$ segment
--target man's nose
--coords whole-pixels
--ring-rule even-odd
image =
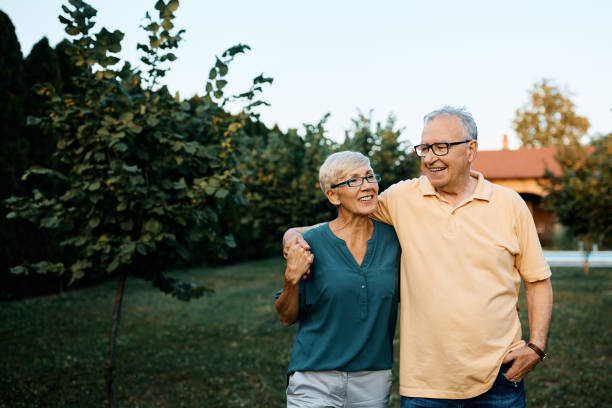
[[[421,157],[421,160],[426,163],[430,163],[434,162],[437,158],[437,156],[433,153],[432,149],[429,149],[425,155]]]

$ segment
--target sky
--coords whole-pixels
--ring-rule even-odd
[[[265,88],[262,99],[272,104],[258,110],[266,125],[301,129],[303,123],[316,123],[330,113],[326,128],[331,139],[341,141],[359,111],[372,114],[374,120],[383,122],[392,113],[405,141],[419,143],[423,115],[443,105],[465,106],[472,114],[478,124],[480,150],[501,149],[503,134],[509,135],[511,148],[520,147],[512,125],[517,110],[526,104],[534,84],[545,78],[558,86],[575,103],[577,112],[591,121],[590,135],[612,132],[612,2],[604,0],[435,1],[409,1],[313,0],[300,2],[285,0],[182,0],[176,13],[175,26],[187,30],[171,70],[164,80],[170,90],[186,98],[203,93],[209,70],[224,50],[238,43],[250,45],[251,51],[235,59],[230,66],[228,91],[236,94],[248,89],[253,78],[261,73],[274,78],[274,84]],[[57,17],[68,0],[0,0],[0,9],[12,19],[24,56],[45,35],[53,46],[67,35]],[[155,0],[88,0],[89,4],[98,10],[96,32],[102,27],[125,32],[120,57],[138,65],[140,55],[135,45],[147,39],[140,27],[146,11],[154,12]]]

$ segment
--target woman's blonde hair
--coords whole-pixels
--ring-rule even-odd
[[[366,156],[358,152],[350,151],[343,151],[332,154],[328,157],[321,166],[319,172],[319,183],[322,191],[325,195],[331,188],[331,186],[341,181],[340,179],[352,170],[365,165],[371,168],[370,161]]]

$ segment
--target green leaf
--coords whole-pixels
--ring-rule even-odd
[[[149,116],[146,121],[147,125],[153,127],[157,126],[160,122],[160,121],[157,117],[153,116]]]
[[[226,56],[232,57],[240,53],[245,53],[246,50],[251,50],[250,46],[243,44],[237,44],[227,49],[222,55],[224,57],[228,57]]]
[[[154,235],[155,235],[159,234],[162,230],[162,224],[158,221],[155,219],[151,218],[144,224],[142,228],[144,232],[149,232]]]
[[[139,173],[140,171],[139,167],[136,165],[131,166],[125,165],[124,164],[123,168],[126,172],[133,173]]]
[[[46,217],[40,220],[40,226],[44,228],[54,228],[58,226],[59,224],[59,220],[56,216],[52,216],[50,217]]]
[[[205,89],[206,89],[207,94],[211,93],[213,91],[213,87],[211,83],[209,82],[207,82],[206,85]]]
[[[124,111],[119,117],[119,120],[122,122],[127,124],[127,123],[132,121],[134,119],[134,115],[133,113],[128,111]]]
[[[123,152],[127,151],[128,150],[128,146],[125,143],[121,142],[114,145],[114,146],[118,151]]]
[[[88,224],[90,228],[95,228],[100,225],[100,218],[96,217],[89,220]]]
[[[133,220],[129,219],[130,220],[125,221],[120,224],[121,229],[125,231],[130,231],[133,229],[134,225],[134,224]]]
[[[223,88],[227,85],[227,81],[225,80],[217,80],[216,82],[216,86],[218,89],[222,89]]]
[[[42,119],[40,117],[30,116],[31,115],[27,116],[26,123],[27,126],[38,126],[42,121]]]
[[[253,83],[256,84],[264,83],[268,83],[272,84],[273,82],[273,78],[269,77],[264,77],[262,72],[258,77],[254,78]]]
[[[214,66],[209,72],[209,80],[214,80],[217,76],[217,70]]]
[[[10,268],[10,272],[13,274],[18,275],[28,275],[29,273],[29,269],[25,267],[20,265],[21,266],[17,266]]]
[[[225,76],[228,72],[228,66],[220,60],[217,58],[215,66],[218,70],[221,77]]]
[[[176,11],[179,5],[179,1],[177,0],[173,0],[168,3],[167,8],[170,12],[172,12]]]
[[[66,26],[65,31],[68,34],[72,36],[76,36],[76,35],[80,34],[80,30],[77,28],[73,26]]]
[[[145,27],[143,27],[145,31],[149,31],[155,34],[158,30],[160,26],[157,23],[153,22],[151,23]]]
[[[236,248],[236,246],[237,246],[234,238],[233,235],[230,234],[224,237],[224,239],[225,245],[231,248]]]
[[[174,25],[170,20],[166,19],[167,20],[162,21],[161,25],[166,31],[170,31],[173,27],[174,29]]]
[[[105,270],[109,273],[111,273],[117,269],[120,265],[120,260],[116,257],[108,266]]]
[[[225,189],[222,188],[218,190],[217,191],[215,194],[215,197],[220,199],[224,199],[229,193],[229,191]]]

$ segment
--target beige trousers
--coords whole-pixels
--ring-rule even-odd
[[[336,371],[298,371],[291,374],[286,392],[287,396],[287,408],[384,408],[388,408],[389,399],[391,391],[392,379],[391,369],[387,370],[346,372]]]

